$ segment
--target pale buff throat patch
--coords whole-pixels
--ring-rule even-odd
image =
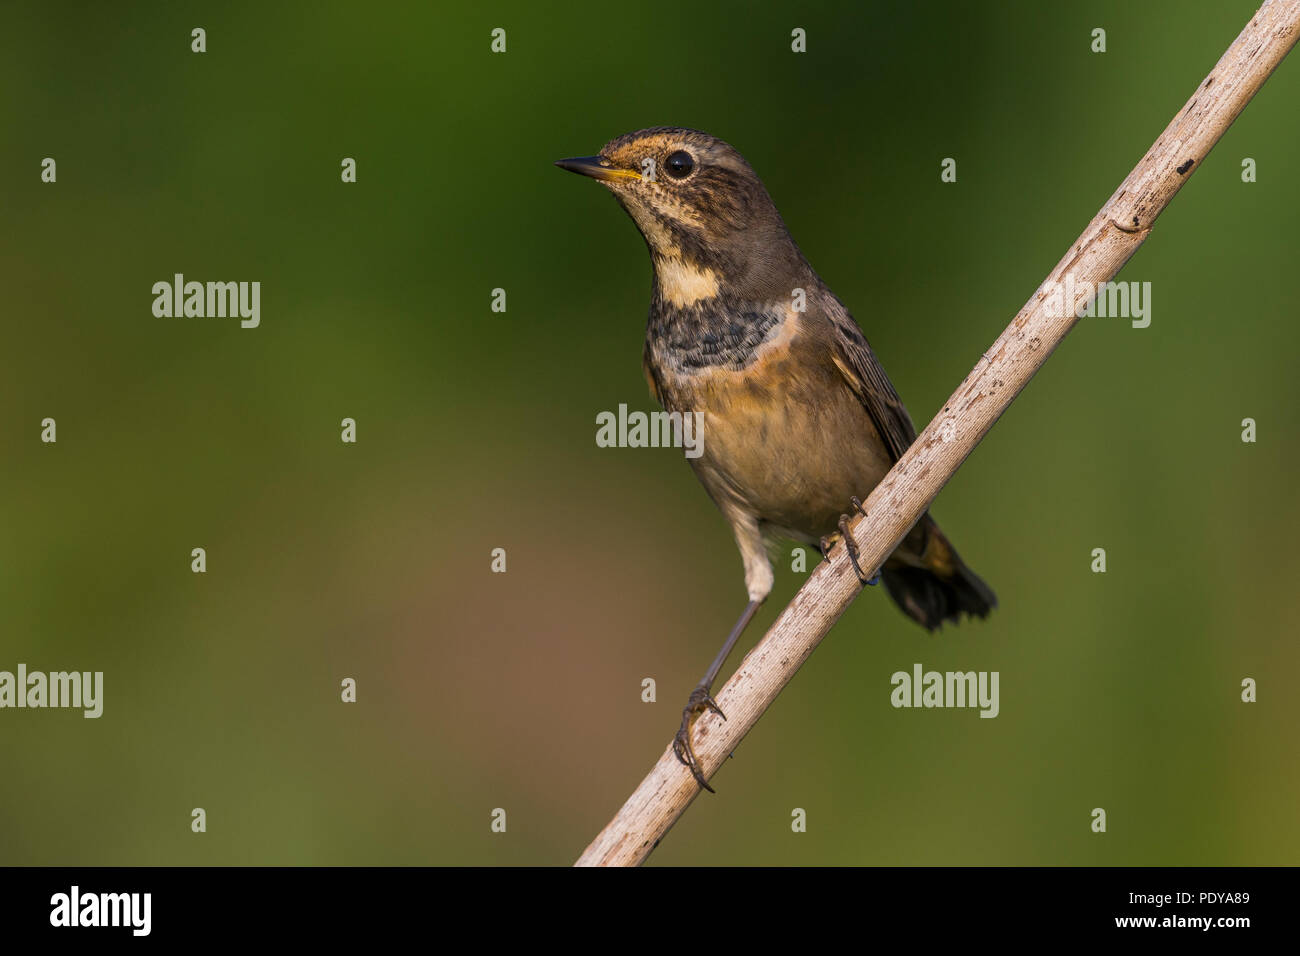
[[[719,289],[718,275],[714,270],[700,267],[681,258],[656,260],[655,273],[661,295],[666,301],[679,308],[690,306],[704,300],[716,297]]]

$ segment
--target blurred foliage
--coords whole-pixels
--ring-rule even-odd
[[[738,4],[603,11],[557,4],[8,4],[0,31],[3,347],[0,351],[0,668],[104,670],[105,712],[0,711],[0,864],[567,864],[613,813],[670,739],[682,702],[744,603],[740,564],[726,527],[676,451],[595,448],[598,410],[653,407],[639,369],[650,267],[636,230],[600,188],[551,167],[630,129],[665,124],[700,127],[733,142],[759,171],[804,252],[860,321],[920,425],[928,421],[1248,21],[1254,2],[1003,4]],[[1003,605],[989,621],[926,636],[874,590],[857,602],[653,857],[654,864],[1276,864],[1297,862],[1297,495],[1300,378],[1295,375],[1300,63],[1286,62],[1204,163],[1119,278],[1153,283],[1152,325],[1086,318],[948,486],[933,510]],[[1001,715],[891,709],[889,675],[920,661],[928,668],[1001,671]],[[151,284],[179,272],[198,280],[260,280],[262,324],[153,317]],[[784,559],[754,640],[803,580]],[[342,677],[358,679],[359,703],[338,702]],[[491,548],[507,548],[508,573],[488,573]],[[1091,808],[1107,808],[1109,833],[1089,832]],[[1108,574],[1089,573],[1092,548],[1108,549]],[[1245,676],[1259,680],[1259,703],[1238,702]],[[38,441],[43,417],[58,419],[58,444]],[[358,183],[340,184],[342,157],[358,159]],[[958,183],[940,183],[940,159],[957,158]],[[43,157],[58,160],[58,184],[38,181]],[[342,417],[357,419],[358,444],[339,442]],[[491,28],[507,29],[507,54],[489,53]],[[192,547],[207,548],[208,573],[190,573]],[[792,27],[807,29],[808,53],[790,53]],[[1258,443],[1240,442],[1242,418],[1258,419]],[[808,833],[790,833],[792,808],[808,810]],[[489,311],[492,288],[508,290],[508,313]],[[658,704],[640,702],[642,678],[657,679]],[[190,833],[190,809],[202,806],[209,832]],[[190,53],[192,27],[207,30],[207,53]],[[1108,53],[1089,52],[1095,26],[1107,29]],[[1258,161],[1258,183],[1240,182],[1245,156]],[[488,829],[495,807],[508,811],[506,835]]]

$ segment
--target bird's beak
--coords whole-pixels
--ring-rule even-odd
[[[638,180],[642,177],[634,170],[615,167],[607,157],[596,156],[573,158],[557,161],[553,164],[563,169],[603,181],[624,180]]]

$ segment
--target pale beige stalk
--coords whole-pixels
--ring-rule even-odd
[[[864,569],[877,568],[894,549],[970,453],[1074,325],[1089,297],[1080,292],[1065,303],[1064,316],[1050,315],[1048,292],[1072,274],[1076,287],[1111,280],[1147,237],[1155,220],[1292,47],[1300,33],[1300,0],[1267,0],[1142,159],[940,411],[864,503],[869,516],[852,522]],[[842,547],[835,548],[832,562],[821,564],[716,697],[728,720],[707,713],[696,725],[695,750],[706,776],[711,776],[752,727],[862,589]],[[616,815],[579,858],[578,865],[640,865],[701,790],[669,747]],[[740,800],[740,795],[728,793],[709,799]]]

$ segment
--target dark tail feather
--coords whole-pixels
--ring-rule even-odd
[[[996,596],[989,586],[965,565],[928,515],[921,521],[928,524],[923,556],[919,566],[901,563],[887,564],[880,572],[886,591],[904,613],[932,632],[946,621],[958,622],[963,614],[983,618],[997,605]]]

